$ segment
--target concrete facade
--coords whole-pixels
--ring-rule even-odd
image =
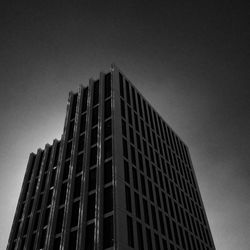
[[[112,65],[109,73],[100,73],[100,77],[96,80],[90,79],[88,87],[81,86],[77,93],[70,92],[67,107],[64,129],[61,140],[54,140],[53,145],[46,145],[44,150],[38,149],[37,154],[31,153],[29,159],[13,223],[7,249],[79,249],[90,250],[94,249],[147,250],[186,250],[215,249],[191,160],[187,146],[153,108],[135,87],[116,66]]]

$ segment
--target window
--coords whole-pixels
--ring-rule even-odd
[[[34,228],[32,229],[36,230],[37,229],[40,216],[40,213],[39,212],[35,214],[34,223]]]
[[[134,144],[134,136],[132,127],[129,127],[130,141],[130,143]]]
[[[144,114],[146,122],[148,123],[148,119],[147,108],[145,100],[143,98],[143,100]]]
[[[142,226],[138,221],[137,223],[137,229],[138,243],[139,250],[144,250],[143,239]],[[161,248],[156,248],[159,249]]]
[[[158,150],[158,147],[156,139],[156,134],[153,132],[152,131],[153,143],[155,150]]]
[[[156,230],[158,230],[157,220],[155,208],[152,204],[151,206],[151,210],[152,214],[153,225]]]
[[[159,219],[161,232],[164,236],[165,234],[165,229],[164,225],[163,216],[160,210],[158,210]]]
[[[83,154],[79,154],[77,157],[76,168],[76,174],[81,172],[83,167]]]
[[[138,156],[139,168],[142,172],[144,171],[144,167],[143,160],[142,156],[140,152],[138,152]]]
[[[133,176],[133,180],[134,188],[138,190],[138,180],[137,171],[133,166],[132,170]]]
[[[141,132],[143,137],[145,138],[145,131],[144,124],[143,120],[140,120],[141,124]]]
[[[24,203],[23,202],[19,211],[19,216],[18,216],[20,220],[21,218],[23,213],[25,202]]]
[[[179,225],[179,230],[180,234],[181,244],[184,249],[186,249],[185,239],[184,238],[183,230]]]
[[[131,151],[131,159],[132,163],[136,166],[136,161],[135,148],[132,146],[130,147]]]
[[[96,187],[96,168],[92,169],[89,171],[89,191],[91,191],[95,189]]]
[[[147,130],[145,131],[147,131],[147,135],[149,143],[151,144],[152,142],[150,130],[149,126],[146,126]]]
[[[180,244],[179,238],[178,234],[177,227],[175,222],[173,222],[173,229],[175,240],[175,241],[179,246]]]
[[[76,198],[80,196],[81,188],[81,179],[82,175],[79,176],[78,175],[75,179],[74,192],[73,198]]]
[[[160,244],[159,237],[155,232],[154,236],[155,240],[155,243],[156,249],[160,249]]]
[[[134,113],[134,118],[136,130],[137,131],[139,132],[139,125],[138,118],[136,113]]]
[[[74,120],[70,122],[68,136],[68,140],[72,139],[73,138],[74,126]]]
[[[112,181],[112,161],[107,161],[109,162],[105,162],[104,165],[104,184],[106,184]]]
[[[146,171],[148,178],[151,178],[151,174],[149,165],[149,161],[146,159],[145,158]]]
[[[105,75],[105,87],[104,94],[105,92],[104,96],[105,94],[105,99],[110,96],[111,96],[111,73],[109,73]]]
[[[90,166],[92,166],[96,164],[97,162],[97,148],[95,145],[92,149],[91,147],[90,156]]]
[[[127,158],[128,158],[128,153],[127,142],[124,138],[123,141],[123,156]]]
[[[150,119],[151,128],[154,130],[154,125],[152,115],[151,107],[149,105],[148,108]]]
[[[140,151],[141,149],[141,143],[139,134],[136,134],[137,143],[137,147]]]
[[[93,145],[97,143],[97,129],[98,131],[97,127],[96,127],[92,129],[91,132],[91,145]]]
[[[163,249],[168,249],[167,241],[164,239],[162,239]],[[189,249],[191,249],[190,247]]]
[[[87,108],[87,103],[88,91],[88,87],[87,87],[83,90],[83,94],[82,107],[82,112],[85,112]]]
[[[42,151],[40,155],[39,164],[38,165],[38,169],[36,171],[36,177],[38,177],[41,166],[42,160],[44,155],[44,151]],[[34,170],[35,172],[35,169]]]
[[[23,231],[23,235],[27,234],[28,227],[29,223],[29,218],[31,217],[26,217],[25,221],[24,219]]]
[[[104,108],[104,118],[106,119],[111,116],[111,99],[109,99],[105,101]]]
[[[147,157],[148,155],[147,145],[145,140],[143,140],[144,153]]]
[[[50,212],[50,208],[47,208],[45,212],[45,215],[43,223],[44,226],[48,225]]]
[[[163,178],[162,179],[162,174],[159,170],[158,173],[158,175],[160,183],[161,188],[164,189]]]
[[[44,171],[46,172],[48,170],[49,166],[49,165],[51,158],[52,147],[49,147],[48,151],[47,156],[45,167]]]
[[[80,201],[75,201],[77,202],[74,202],[72,207],[71,222],[71,227],[74,227],[78,225],[79,209]]]
[[[91,194],[93,195],[89,195],[88,199],[87,210],[87,220],[90,220],[94,218],[95,216],[95,194]]]
[[[92,126],[96,125],[98,122],[98,106],[96,107],[92,110]]]
[[[140,219],[141,218],[141,214],[140,205],[139,195],[135,192],[134,194],[135,202],[135,208],[136,216]]]
[[[143,203],[144,215],[144,219],[147,224],[149,224],[149,218],[148,205],[147,200],[143,199]]]
[[[86,127],[86,114],[80,116],[82,117],[79,119],[81,119],[80,124],[80,133],[84,132]]]
[[[130,247],[134,247],[134,240],[133,225],[132,218],[129,216],[127,216],[127,232],[128,240],[128,244]]]
[[[146,228],[146,232],[147,240],[148,250],[153,250],[152,241],[152,239],[150,229]],[[165,249],[167,249],[166,247]]]
[[[56,234],[57,234],[61,232],[62,228],[64,213],[64,208],[62,208],[58,210],[57,220],[56,225],[56,232],[55,230]]]
[[[34,246],[35,240],[37,234],[35,233],[33,233],[31,237],[30,246]],[[13,250],[15,247],[16,246],[13,246]]]
[[[126,123],[123,119],[122,122],[122,132],[123,136],[127,137],[125,136],[127,136],[126,127]]]
[[[135,91],[133,87],[131,85],[132,94],[133,102],[133,106],[134,110],[137,110],[136,100]]]
[[[99,80],[98,80],[94,82],[93,93],[93,106],[98,103],[99,99]]]
[[[127,161],[124,161],[124,177],[126,182],[129,183],[130,183],[129,165]]]
[[[113,216],[109,216],[109,217],[104,218],[103,223],[103,248],[105,249],[113,246]]]
[[[113,210],[113,187],[111,186],[104,188],[104,213],[107,213]]]
[[[112,133],[112,123],[111,119],[107,121],[104,123],[104,136],[105,138],[111,135]]]
[[[179,211],[178,206],[176,202],[174,202],[174,206],[176,214],[176,217],[178,222],[181,223]]]
[[[72,104],[71,109],[71,115],[70,119],[73,119],[75,116],[76,110],[77,98],[78,94],[76,94],[78,93],[74,94],[71,100]]]
[[[172,199],[168,197],[168,202],[170,210],[171,217],[174,218],[175,218],[173,207]]]
[[[59,250],[60,249],[60,245],[61,237],[57,237],[59,238],[55,238],[54,241],[53,249],[55,250]]]
[[[65,202],[67,190],[67,183],[63,183],[63,185],[61,187],[60,197],[59,204],[60,205],[64,204]]]
[[[43,229],[42,232],[39,245],[39,249],[42,249],[44,247],[45,243],[46,236],[47,232],[47,229]]]
[[[149,146],[150,154],[150,158],[153,163],[155,162],[154,158],[154,154],[153,150],[151,146]]]
[[[185,236],[188,247],[188,249],[191,249],[192,248],[191,245],[189,237],[188,231],[185,231]]]
[[[112,139],[109,139],[105,141],[104,144],[104,159],[106,159],[112,156]]]
[[[159,129],[158,122],[156,121],[158,121],[156,112],[154,111],[153,110],[154,120],[156,128],[156,131],[159,136]]]
[[[147,195],[146,192],[145,179],[143,175],[141,174],[140,173],[141,184],[142,194],[146,196]]]
[[[69,247],[71,250],[75,250],[76,249],[77,241],[77,232],[76,230],[71,232],[70,231],[69,240]]]
[[[47,207],[48,206],[50,205],[52,201],[53,189],[49,190],[49,191],[47,203]]]
[[[66,155],[66,159],[70,157],[71,156],[72,142],[72,141],[68,143],[67,144]]]
[[[63,181],[68,179],[69,172],[70,162],[69,160],[65,162],[63,170]]]
[[[121,116],[126,119],[125,110],[125,105],[123,100],[121,98]]]
[[[127,211],[132,212],[131,196],[130,190],[131,189],[127,186],[125,186],[125,191],[126,203],[126,207]]]
[[[129,86],[129,82],[126,80],[125,79],[126,88],[127,102],[129,105],[131,103],[130,98],[130,93]]]
[[[155,165],[151,164],[152,166],[153,178],[155,183],[157,184],[158,182],[157,176],[156,169]]]
[[[84,134],[79,137],[78,150],[79,152],[83,150],[84,149],[85,135]]]
[[[128,117],[129,124],[133,126],[132,116],[131,109],[128,105],[127,107]]]
[[[162,191],[161,195],[162,193],[162,197],[164,209],[165,212],[168,213],[168,209],[166,199],[165,193]]]
[[[139,93],[137,93],[138,104],[139,108],[139,112],[141,117],[143,116],[142,113],[143,113],[142,110],[141,99]]]
[[[40,194],[37,207],[37,209],[38,211],[41,207],[42,202],[43,198],[43,194]]]
[[[34,198],[30,200],[28,208],[28,215],[31,213],[34,200]]]
[[[121,73],[119,73],[119,78],[120,90],[120,94],[124,99],[124,93],[123,80],[123,75],[122,77]]]
[[[86,228],[85,245],[85,249],[92,250],[94,250],[94,223],[87,225]]]
[[[148,186],[150,199],[153,203],[154,202],[154,198],[152,184],[148,179]]]

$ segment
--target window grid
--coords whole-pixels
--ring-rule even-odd
[[[187,159],[187,150],[180,140],[151,107],[147,105],[142,97],[145,118],[145,122],[147,134],[145,134],[145,130],[143,120],[141,120],[141,126],[135,126],[133,122],[137,114],[137,107],[134,111],[130,101],[127,105],[128,122],[122,118],[123,128],[123,137],[123,141],[127,141],[127,148],[129,144],[134,146],[139,155],[144,154],[143,161],[149,161],[152,168],[154,179],[153,191],[155,192],[158,208],[158,214],[162,219],[162,215],[169,216],[169,209],[166,203],[166,196],[173,201],[176,211],[171,219],[179,230],[180,237],[184,239],[183,232],[188,229],[185,223],[185,216],[189,216],[192,220],[196,221],[196,227],[199,228],[200,233],[199,237],[208,245],[208,241],[202,236],[201,230],[206,228],[206,223],[201,214],[202,209],[192,171],[190,170],[190,166],[186,165]],[[140,182],[143,180],[152,180],[149,169],[146,173],[137,166],[137,170],[141,171],[138,177]],[[137,96],[138,105],[140,113],[140,117],[143,117],[143,113],[140,107],[141,98],[139,94],[133,94],[134,89],[132,86],[132,97],[133,103],[136,103],[136,99],[134,102],[134,97]],[[139,160],[134,153],[134,150],[130,150],[130,155],[126,148],[126,158],[131,157],[130,159],[137,158],[137,163]],[[146,150],[142,153],[140,145],[141,136],[146,139],[142,141]],[[139,195],[147,198],[151,204],[154,204],[145,193],[145,191]],[[191,200],[190,208],[185,205],[185,200]],[[127,138],[127,128],[129,128],[130,136],[131,137]],[[140,132],[135,134],[136,140],[132,131],[136,131]],[[121,101],[125,106],[124,100],[121,95]],[[162,233],[164,230],[164,226],[161,222]],[[192,234],[199,236],[193,230]],[[133,187],[139,191],[137,185]],[[134,117],[130,116],[133,111],[134,113]],[[169,170],[165,171],[168,165]],[[156,181],[158,176],[160,181]],[[137,195],[137,190],[133,192]],[[167,189],[168,185],[172,187]],[[167,191],[167,195],[165,196],[165,191]],[[150,126],[146,125],[150,122]],[[155,171],[157,167],[159,171]],[[171,171],[171,175],[167,174]],[[129,92],[127,89],[127,96]],[[148,154],[148,147],[150,154]],[[144,188],[140,187],[142,191]],[[165,134],[164,131],[164,125],[165,127]],[[163,209],[163,204],[165,204]]]

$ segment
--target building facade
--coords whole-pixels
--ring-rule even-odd
[[[97,250],[101,249],[140,250],[214,250],[215,248],[187,146],[116,66],[112,65],[109,73],[101,73],[98,80],[90,80],[88,87],[80,87],[77,93],[70,92],[67,107],[64,129],[61,140],[54,140],[52,145],[47,144],[44,150],[38,149],[37,154],[31,153],[29,159],[16,211],[7,248],[8,250],[21,249],[70,249]]]

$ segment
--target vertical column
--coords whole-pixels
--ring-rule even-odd
[[[88,93],[87,97],[83,97],[82,102],[86,101],[83,99],[87,98],[86,122],[86,130],[84,151],[83,170],[81,193],[82,200],[80,204],[79,228],[79,235],[80,235],[78,243],[79,249],[85,249],[85,245],[86,243],[85,241],[86,237],[87,217],[88,195],[88,185],[89,167],[89,162],[90,154],[89,156],[90,140],[90,133],[92,116],[92,112],[91,108],[92,104],[92,93],[93,79],[89,79]]]
[[[73,98],[74,97],[72,92],[70,92],[67,105],[66,116],[65,120],[64,129],[60,145],[59,156],[57,167],[55,185],[55,189],[53,194],[53,198],[50,216],[49,219],[50,222],[48,228],[48,239],[47,237],[48,246],[47,244],[48,249],[58,249],[61,244],[62,233],[62,225],[64,216],[65,208],[66,207],[61,207],[60,212],[59,209],[59,201],[61,190],[62,183],[63,165],[65,161],[67,146],[67,142],[69,130],[69,125],[71,117]]]
[[[36,156],[33,152],[29,156],[29,158],[25,173],[24,179],[23,181],[21,190],[17,205],[17,206],[14,218],[12,225],[11,231],[8,242],[7,249],[7,250],[16,248],[15,247],[15,242],[14,244],[15,236],[16,235],[17,235],[19,229],[19,225],[20,225],[18,222],[22,215],[23,209],[21,208],[25,205],[23,203],[27,193],[28,184],[29,178],[31,175],[33,168],[33,166]]]
[[[43,155],[43,151],[40,149],[38,149],[37,154],[37,156],[34,165],[34,169],[33,169],[30,181],[29,188],[27,193],[25,205],[24,210],[22,217],[21,223],[18,234],[18,239],[16,247],[16,249],[22,249],[24,246],[26,239],[26,237],[22,237],[27,234],[25,232],[29,222],[28,213],[29,208],[31,200],[31,198],[36,189],[38,179],[36,177],[40,167]]]
[[[79,130],[80,121],[79,117],[80,117],[82,93],[82,88],[79,88],[78,92],[77,103],[76,105],[74,121],[72,121],[72,118],[70,123],[74,124],[71,155],[70,159],[69,170],[67,176],[63,175],[64,176],[63,181],[65,177],[68,181],[65,206],[65,213],[62,232],[62,245],[64,249],[75,249],[77,245],[77,237],[78,227],[75,231],[76,236],[74,235],[75,239],[72,240],[71,226],[72,214],[72,207],[74,199],[73,194],[74,187],[75,183],[75,169],[78,150],[78,146]],[[69,133],[72,134],[71,130]],[[69,129],[72,130],[72,128]],[[63,170],[66,171],[66,169]],[[70,127],[72,126],[71,124]]]
[[[102,249],[102,245],[103,241],[102,237],[103,235],[102,231],[103,225],[103,166],[104,162],[103,157],[103,150],[104,144],[103,140],[104,112],[104,91],[105,77],[103,73],[101,71],[99,81],[99,103],[98,124],[97,149],[97,173],[96,178],[97,182],[96,189],[96,213],[95,240],[96,244],[94,249]]]
[[[30,223],[27,234],[27,241],[25,245],[26,248],[28,249],[28,248],[33,230],[34,219],[36,212],[37,205],[40,198],[40,196],[44,197],[44,195],[39,193],[41,192],[42,178],[45,178],[44,173],[46,165],[47,159],[51,157],[49,155],[50,145],[48,144],[47,143],[45,147],[43,159],[41,164],[39,174],[37,186],[33,201],[33,206],[32,210],[30,209],[31,214],[30,217]],[[44,205],[42,204],[40,210],[41,208],[40,217],[40,222],[36,232],[36,236],[37,240],[39,243],[40,245],[41,233],[41,232],[43,229],[41,225],[41,218],[43,218],[43,216],[41,216],[44,209]],[[33,244],[35,243],[34,241]]]
[[[121,114],[120,91],[119,74],[119,70],[113,63],[112,67],[113,81],[112,89],[113,101],[113,123],[114,129],[113,127],[114,135],[114,151],[113,153],[114,157],[113,161],[114,167],[114,226],[115,249],[130,249],[127,244],[127,219],[125,211],[125,191],[124,184],[123,157],[122,134]]]

